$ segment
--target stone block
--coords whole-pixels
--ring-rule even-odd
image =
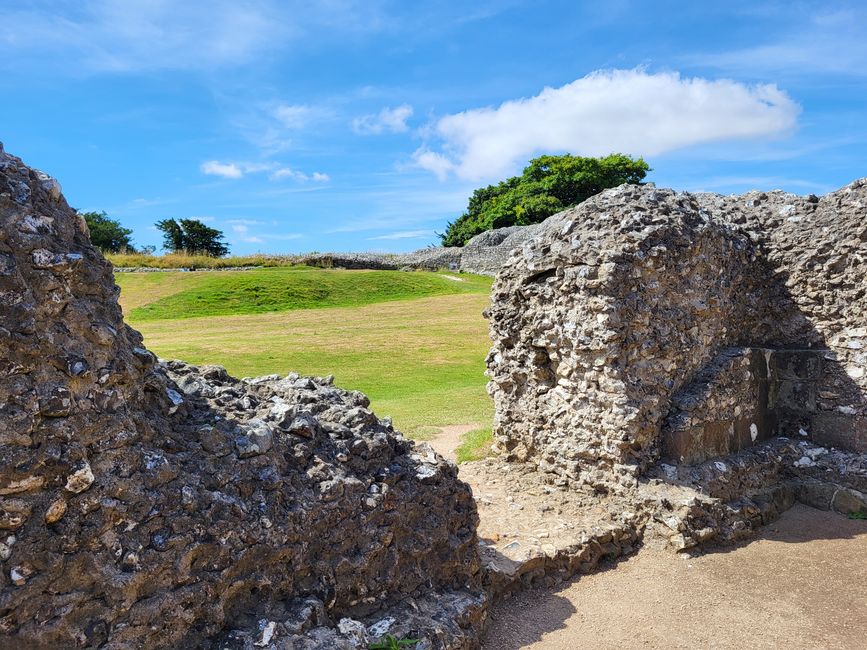
[[[772,350],[769,360],[770,373],[780,379],[816,381],[820,379],[823,371],[823,359],[822,354],[826,350],[800,349],[785,350]]]
[[[840,448],[861,453],[867,453],[867,417],[849,415],[841,413],[821,412],[813,416],[810,432],[813,441],[823,446]]]

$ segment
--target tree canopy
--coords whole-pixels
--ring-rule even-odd
[[[475,190],[469,200],[466,212],[453,222],[449,223],[445,233],[440,236],[444,246],[462,246],[474,236],[488,230],[515,225],[527,225],[540,222],[556,213],[581,202],[605,189],[625,183],[639,184],[651,167],[641,158],[635,159],[623,154],[612,154],[603,158],[580,157],[567,154],[558,156],[547,155],[532,159],[521,175]]]
[[[105,211],[100,212],[85,212],[79,214],[85,221],[88,227],[92,244],[104,252],[116,253],[121,252],[131,252],[135,250],[131,241],[132,230],[122,227],[118,221],[108,217]]]
[[[224,233],[208,226],[196,219],[164,219],[156,223],[156,228],[163,233],[163,247],[172,252],[182,252],[219,257],[226,255],[230,249],[224,240]]]

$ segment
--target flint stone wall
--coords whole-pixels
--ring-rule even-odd
[[[207,647],[234,626],[253,628],[264,619],[275,641],[290,632],[295,609],[317,603],[321,613],[311,625],[333,625],[341,616],[362,616],[423,595],[434,609],[416,608],[422,635],[437,627],[437,615],[451,623],[467,612],[438,612],[434,595],[443,594],[443,601],[473,603],[476,624],[484,601],[478,597],[477,515],[469,487],[457,480],[455,468],[426,447],[416,447],[369,410],[367,397],[335,388],[329,379],[275,376],[237,381],[219,367],[196,368],[179,362],[159,363],[142,345],[141,336],[123,323],[110,266],[90,244],[85,224],[67,205],[56,182],[0,150],[0,647]],[[321,647],[297,638],[286,647]]]
[[[513,251],[535,235],[541,224],[526,226],[516,226],[497,229],[479,234],[462,247],[427,247],[410,253],[394,254],[362,253],[328,253],[298,256],[298,262],[328,268],[387,270],[419,270],[434,271],[443,269],[491,276],[495,276],[506,262]]]
[[[695,382],[724,347],[827,348],[828,368],[816,395],[816,412],[811,416],[807,433],[819,442],[833,421],[838,440],[854,450],[863,444],[867,385],[864,347],[867,262],[867,183],[860,181],[822,198],[755,192],[738,198],[687,194],[645,186],[620,186],[546,220],[537,236],[513,254],[494,284],[489,314],[494,345],[488,358],[489,388],[495,403],[495,447],[511,459],[529,459],[566,481],[594,485],[631,481],[661,454],[662,428],[675,396]]]
[[[710,363],[698,371],[687,386],[673,395],[669,412],[663,423],[661,434],[662,457],[677,463],[697,464],[711,458],[732,454],[774,436],[789,436],[806,437],[816,415],[818,394],[834,383],[832,365],[824,362],[829,351],[820,349],[790,350],[759,348],[723,348]]]

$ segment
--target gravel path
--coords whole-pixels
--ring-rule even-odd
[[[463,435],[477,428],[480,425],[474,424],[461,424],[457,425],[448,425],[439,427],[440,433],[436,434],[428,443],[441,455],[447,459],[456,462],[456,450],[461,444]]]
[[[527,591],[495,607],[483,650],[610,648],[657,648],[844,649],[867,648],[867,521],[853,521],[836,514],[796,505],[752,543],[688,559],[660,550],[646,549],[611,569],[581,578],[560,589]]]

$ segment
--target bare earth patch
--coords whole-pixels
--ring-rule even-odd
[[[796,505],[752,542],[687,559],[667,551],[648,548],[617,564],[616,569],[583,576],[562,588],[526,591],[497,605],[491,613],[491,625],[483,646],[486,650],[604,648],[728,648],[847,649],[864,647],[867,627],[867,522],[848,520],[839,514]]]
[[[437,427],[440,433],[435,434],[428,442],[440,455],[453,462],[457,462],[456,450],[462,443],[462,437],[467,433],[477,428],[478,424],[457,424]]]

